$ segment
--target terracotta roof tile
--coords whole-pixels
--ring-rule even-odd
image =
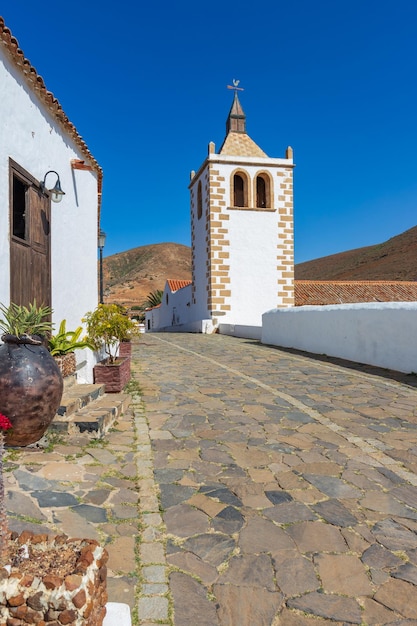
[[[295,306],[312,305],[321,305],[368,302],[398,302],[417,301],[417,282],[407,281],[311,281],[295,280],[294,284],[295,294]]]
[[[167,281],[169,288],[171,292],[175,292],[183,288],[192,284],[191,280],[168,279]]]

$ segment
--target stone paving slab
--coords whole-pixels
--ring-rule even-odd
[[[167,334],[145,335],[134,350],[133,371],[142,388],[142,428],[148,427],[148,444],[138,467],[149,480],[139,504],[150,524],[145,524],[141,552],[147,579],[146,594],[139,599],[139,624],[163,623],[178,626],[254,626],[387,625],[417,624],[417,378],[340,362],[336,364],[262,345],[254,341],[216,335]]]

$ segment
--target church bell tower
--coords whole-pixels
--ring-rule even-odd
[[[192,290],[192,303],[195,319],[210,319],[213,326],[221,332],[234,334],[236,327],[261,327],[263,313],[277,307],[286,307],[294,305],[293,200],[293,156],[291,147],[287,148],[285,158],[270,158],[246,133],[246,119],[238,95],[238,81],[233,81],[234,96],[226,123],[226,135],[219,152],[215,152],[215,145],[210,142],[207,157],[197,172],[192,171],[190,186],[193,283]]]

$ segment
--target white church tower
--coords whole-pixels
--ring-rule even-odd
[[[234,97],[226,125],[226,138],[217,154],[213,143],[209,143],[208,156],[197,172],[191,172],[190,192],[193,281],[191,288],[191,310],[193,319],[211,320],[211,325],[223,333],[245,336],[260,337],[263,313],[277,307],[286,307],[294,305],[293,208],[293,166],[292,149],[288,146],[285,158],[271,158],[246,134],[246,118],[238,97],[237,81],[234,81]]]

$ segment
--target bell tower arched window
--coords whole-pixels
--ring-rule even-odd
[[[266,177],[261,174],[256,177],[256,205],[258,209],[263,209],[270,205],[269,198],[269,182]]]
[[[271,184],[269,176],[263,173],[256,176],[256,187],[255,191],[256,195],[256,208],[271,208],[272,204],[271,199]]]
[[[266,189],[265,180],[260,176],[258,176],[256,180],[256,205],[259,209],[260,208],[266,207]]]
[[[242,177],[237,173],[234,177],[234,206],[240,207],[244,207],[244,181]]]
[[[247,177],[242,171],[233,175],[232,205],[235,207],[249,207],[248,196],[248,181]]]

